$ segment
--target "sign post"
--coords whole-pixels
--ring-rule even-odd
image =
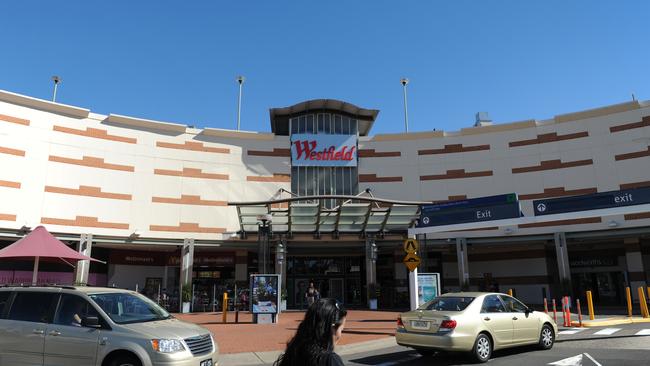
[[[418,306],[418,294],[417,296],[418,283],[417,268],[421,261],[419,257],[416,253],[419,248],[419,244],[417,240],[413,238],[409,238],[404,241],[403,248],[407,254],[403,260],[404,263],[409,271],[409,292],[410,306],[411,310],[415,310]]]

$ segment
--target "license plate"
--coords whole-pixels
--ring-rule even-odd
[[[213,362],[212,359],[207,359],[209,360],[205,360],[201,361],[199,366],[213,366]]]
[[[429,329],[430,325],[431,324],[427,321],[412,320],[411,323],[411,327],[414,329],[418,329],[425,330]]]

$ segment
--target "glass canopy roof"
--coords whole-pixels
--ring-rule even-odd
[[[414,225],[420,214],[420,205],[426,202],[404,202],[361,196],[322,195],[318,196],[295,197],[258,202],[250,202],[228,203],[237,207],[241,232],[257,232],[259,226],[265,221],[271,223],[273,232],[302,233],[376,233],[396,231],[403,231]],[[332,209],[326,209],[322,201],[336,199],[340,204]]]

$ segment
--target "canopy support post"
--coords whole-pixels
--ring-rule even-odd
[[[39,261],[40,257],[35,257],[35,258],[33,270],[32,285],[34,285],[34,287],[37,283],[37,277],[39,265]]]

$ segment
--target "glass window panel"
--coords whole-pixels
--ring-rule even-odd
[[[326,126],[322,117],[322,114],[318,114],[320,115],[317,115],[317,132],[320,133],[327,133]]]
[[[345,194],[344,175],[343,168],[336,167],[336,175],[337,173],[336,180],[336,194],[340,195],[344,195]]]
[[[342,132],[342,124],[343,124],[342,120],[339,120],[334,123],[334,134],[341,134]],[[349,118],[347,117],[343,117],[343,119]]]
[[[350,128],[350,133],[354,135],[357,134],[358,134],[358,124],[356,119],[351,119],[350,122],[351,127]]]
[[[306,131],[306,118],[305,116],[301,116],[300,118],[299,116],[299,132],[301,133],[305,133]]]
[[[2,319],[3,318],[5,306],[7,305],[11,292],[9,291],[2,291],[4,292],[0,292],[0,319]]]
[[[324,122],[326,125],[331,124],[331,114],[324,114]]]
[[[293,118],[291,120],[290,118],[291,129],[291,134],[298,133],[298,120],[297,118]]]
[[[306,133],[313,133],[315,132],[314,125],[314,116],[312,115],[307,115],[306,118],[306,130],[305,128]]]
[[[8,315],[8,319],[12,320],[33,322],[50,323],[59,294],[50,292],[17,292]]]
[[[351,119],[347,118],[343,120],[342,125],[342,133],[345,134],[350,134],[350,120]]]
[[[342,116],[340,115],[334,115],[332,125],[334,126],[342,123]]]
[[[54,324],[81,327],[81,322],[84,317],[99,317],[99,315],[95,309],[87,301],[80,297],[75,295],[63,294],[60,301],[58,309],[54,320]]]

